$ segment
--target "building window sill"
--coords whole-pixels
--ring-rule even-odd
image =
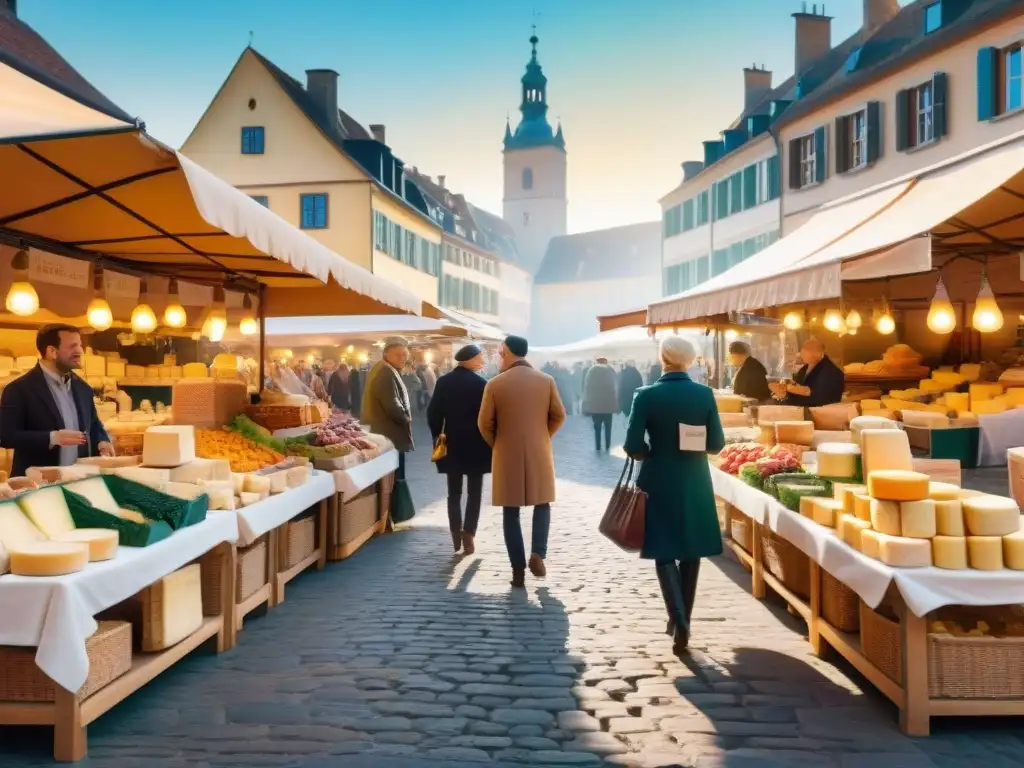
[[[821,186],[825,183],[822,181],[816,181],[797,187],[791,187],[790,190],[792,192],[800,192],[816,188]]]
[[[846,170],[839,173],[839,175],[844,176],[855,175],[874,167],[876,165],[875,161],[871,163],[865,162],[857,166]]]
[[[991,118],[987,121],[991,123],[996,123],[1016,117],[1024,113],[1024,106],[1023,106],[1002,113]]]
[[[932,138],[927,141],[917,145],[908,148],[903,152],[910,154],[925,150],[940,143],[940,138]]]

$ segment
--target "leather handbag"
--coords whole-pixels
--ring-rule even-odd
[[[432,462],[436,462],[446,457],[447,453],[447,440],[445,432],[446,420],[442,424],[442,429],[434,445],[431,457]]]
[[[635,477],[638,473],[636,460],[629,458],[624,466],[618,482],[612,494],[599,526],[599,531],[623,550],[632,553],[639,552],[643,546],[645,527],[645,515],[647,494],[636,485]]]

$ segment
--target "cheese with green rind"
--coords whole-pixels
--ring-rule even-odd
[[[70,483],[63,487],[85,498],[95,508],[111,514],[118,514],[120,508],[102,477],[92,477],[85,480]]]
[[[32,544],[38,543],[46,540],[45,534],[31,522],[15,501],[5,501],[0,503],[0,542],[8,552]]]

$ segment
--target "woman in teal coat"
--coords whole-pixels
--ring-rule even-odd
[[[668,634],[674,635],[674,651],[681,652],[688,646],[692,612],[701,558],[719,555],[723,552],[714,494],[707,456],[721,451],[725,443],[716,403],[709,387],[693,382],[685,371],[694,363],[695,351],[691,344],[678,335],[662,340],[659,351],[664,373],[655,384],[637,390],[632,405],[624,448],[629,457],[643,461],[637,484],[647,495],[644,543],[640,557],[655,560],[657,573],[669,617]]]

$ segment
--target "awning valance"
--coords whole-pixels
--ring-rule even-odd
[[[441,320],[466,328],[469,336],[484,341],[502,341],[506,335],[500,330],[458,311],[448,308],[435,307],[431,305],[430,309],[435,311]]]
[[[414,337],[463,337],[468,333],[463,327],[429,318],[404,315],[364,315],[358,316],[324,317],[273,317],[266,319],[265,334],[269,344],[299,347],[327,347],[359,342],[371,343],[388,336]],[[229,333],[226,337],[229,341],[240,340]]]
[[[628,327],[645,326],[647,322],[647,308],[643,307],[611,315],[598,316],[597,318],[600,331],[604,332]]]

